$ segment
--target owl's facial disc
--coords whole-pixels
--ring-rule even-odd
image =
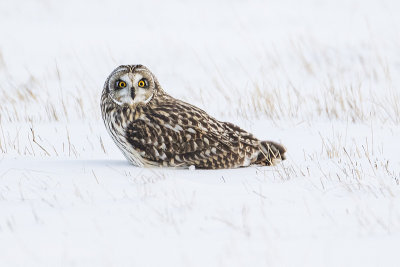
[[[133,103],[133,99],[131,95],[132,82],[131,81],[127,75],[128,74],[123,74],[121,75],[117,75],[110,80],[109,87],[111,88],[110,92],[110,96],[113,101],[118,105],[122,106],[123,105],[132,105]]]
[[[154,93],[152,87],[153,83],[154,83],[152,79],[150,80],[146,72],[142,72],[140,70],[133,73],[127,72],[117,75],[111,80],[109,86],[113,89],[110,92],[110,96],[113,101],[118,105],[123,106],[121,105],[135,106],[138,104],[147,104],[152,98]]]

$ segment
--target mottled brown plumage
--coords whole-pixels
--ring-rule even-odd
[[[127,159],[137,166],[157,166],[186,167],[193,166],[206,169],[235,168],[252,164],[263,165],[272,165],[284,159],[285,148],[281,145],[268,141],[261,141],[239,127],[228,122],[221,122],[210,116],[204,111],[192,105],[172,97],[164,92],[154,75],[145,67],[141,65],[130,65],[128,66],[121,66],[114,70],[108,78],[104,87],[101,100],[102,115],[107,129],[115,142]],[[122,89],[120,85],[126,85]]]

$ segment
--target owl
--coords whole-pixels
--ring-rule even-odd
[[[153,73],[143,65],[123,65],[116,68],[109,76],[106,81],[102,92],[101,103],[102,118],[108,131],[115,143],[130,162],[137,166],[145,167],[150,166],[180,167],[187,168],[193,166],[200,169],[216,169],[245,167],[253,164],[267,166],[276,164],[285,158],[286,149],[280,144],[269,141],[261,141],[248,132],[231,123],[218,121],[201,109],[171,96],[164,91]]]

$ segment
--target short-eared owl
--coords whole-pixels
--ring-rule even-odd
[[[127,65],[116,68],[106,80],[102,94],[101,101],[102,116],[107,129],[116,144],[128,160],[138,166],[157,166],[188,167],[193,165],[197,168],[209,169],[232,168],[252,165],[273,165],[285,158],[285,149],[282,145],[268,141],[260,141],[251,134],[228,122],[221,122],[210,116],[204,111],[192,105],[172,97],[165,92],[161,87],[155,76],[143,65]]]

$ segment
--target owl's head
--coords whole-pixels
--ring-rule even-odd
[[[125,106],[123,105],[134,106],[141,104],[146,104],[152,100],[158,93],[163,92],[155,76],[151,73],[149,69],[142,65],[121,65],[112,72],[107,79],[104,86],[103,95],[111,100],[119,106]]]

